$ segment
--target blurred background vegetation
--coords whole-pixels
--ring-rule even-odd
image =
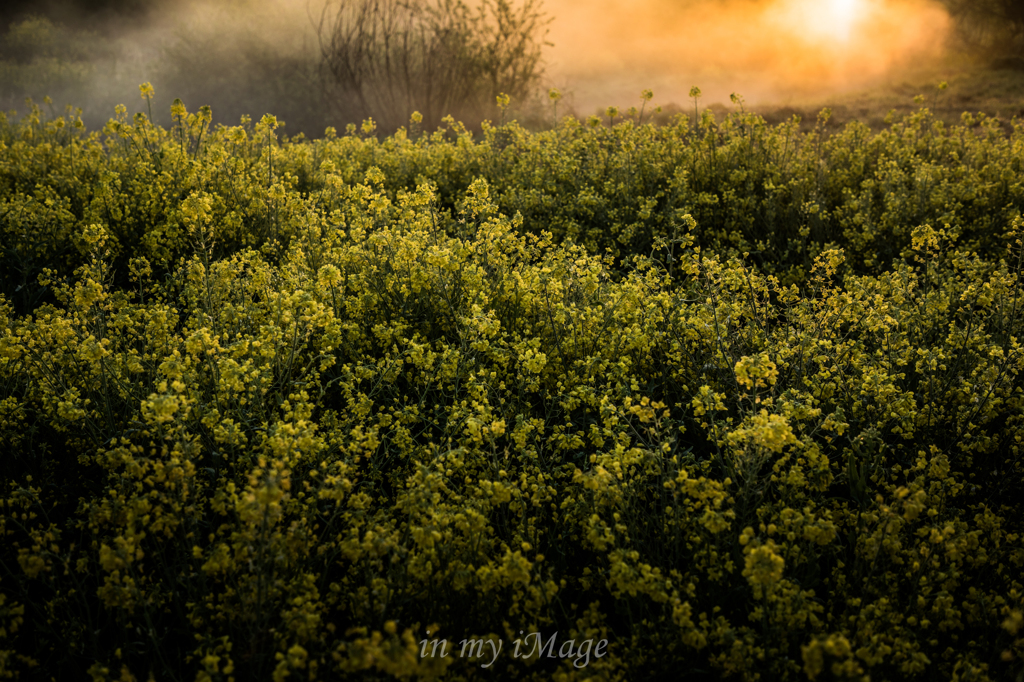
[[[22,3],[20,10],[5,14],[4,36],[0,46],[0,110],[26,110],[26,97],[39,101],[49,95],[58,110],[70,103],[83,109],[82,118],[90,129],[99,127],[111,116],[115,105],[124,102],[130,111],[145,110],[136,86],[148,80],[157,88],[153,111],[158,123],[170,124],[169,105],[178,96],[192,111],[207,103],[213,107],[216,123],[237,124],[243,113],[258,118],[269,110],[288,122],[288,133],[322,134],[327,124],[315,45],[304,36],[306,25],[278,4],[231,0],[222,3],[148,2],[141,0],[71,0],[46,4]]]
[[[1012,66],[1019,69],[1024,67],[1024,0],[943,0],[954,20],[957,30],[956,35],[966,49],[983,54],[998,65]]]
[[[157,90],[153,110],[159,124],[170,124],[169,105],[178,96],[192,111],[205,104],[212,106],[215,123],[236,124],[244,114],[256,118],[270,112],[287,123],[286,134],[322,135],[328,125],[339,127],[373,117],[383,133],[408,124],[411,111],[422,111],[423,126],[433,130],[448,113],[468,122],[501,116],[494,99],[502,91],[511,95],[521,115],[525,104],[530,104],[541,77],[545,17],[537,1],[484,0],[468,5],[448,0],[402,2],[394,0],[333,0],[298,11],[285,1],[260,3],[238,0],[217,3],[128,0],[69,0],[49,3],[17,3],[4,17],[0,47],[0,111],[25,110],[26,97],[38,102],[49,95],[58,110],[70,103],[83,109],[82,117],[90,129],[103,125],[119,102],[133,111],[144,109],[136,88],[140,82],[151,81]]]
[[[512,96],[513,110],[507,113],[533,129],[552,124],[552,108],[545,104],[544,50],[550,18],[538,0],[470,0],[466,5],[452,0],[313,0],[304,6],[288,0],[227,0],[217,3],[191,0],[13,0],[0,17],[0,111],[26,111],[26,97],[38,102],[49,96],[56,114],[69,104],[82,108],[82,119],[91,130],[101,126],[122,102],[132,111],[145,110],[136,87],[147,80],[157,88],[152,110],[159,124],[170,125],[170,101],[179,96],[191,111],[210,104],[215,123],[236,124],[241,117],[272,113],[287,123],[284,133],[320,137],[328,125],[338,128],[373,117],[383,134],[409,123],[409,113],[419,110],[423,116],[422,129],[433,130],[447,113],[468,124],[502,117],[494,96],[502,91]],[[783,108],[759,101],[756,108],[772,123],[798,115],[810,126],[821,106],[832,106],[836,124],[855,118],[880,128],[889,109],[915,109],[914,95],[925,92],[927,104],[957,118],[964,109],[1009,117],[1020,114],[1024,85],[1024,3],[1020,0],[940,0],[954,20],[949,63],[920,74],[902,72],[864,92],[812,97],[802,102],[788,97]],[[938,79],[949,80],[950,89],[932,100],[931,91]],[[686,110],[684,103],[667,103],[666,112]]]

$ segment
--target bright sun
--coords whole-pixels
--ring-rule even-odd
[[[814,42],[823,41],[834,44],[845,44],[851,41],[856,26],[865,16],[869,0],[782,0],[778,7],[777,17],[792,30],[796,31]]]
[[[854,22],[857,19],[859,0],[828,0],[824,2],[814,3],[819,9],[818,15],[815,22],[815,29],[824,35],[845,41],[850,38]]]

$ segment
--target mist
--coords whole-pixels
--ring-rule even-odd
[[[730,93],[740,93],[749,104],[783,104],[871,86],[880,80],[942,59],[952,23],[940,3],[930,0],[549,0],[543,6],[550,19],[541,92],[553,86],[565,94],[563,112],[586,116],[611,105],[626,107],[639,103],[640,90],[651,87],[657,104],[693,107],[687,95],[694,84],[702,89],[701,106],[728,102]],[[75,78],[31,71],[25,59],[23,72],[4,70],[0,107],[23,110],[22,97],[52,95],[57,106],[80,105],[90,127],[102,125],[119,102],[127,105],[129,112],[146,110],[136,87],[147,80],[155,85],[154,118],[167,124],[171,99],[179,96],[192,112],[205,103],[213,107],[215,123],[236,124],[244,113],[256,119],[268,112],[287,122],[286,132],[320,136],[326,125],[345,127],[345,113],[325,87],[317,68],[319,51],[316,28],[324,0],[167,0],[141,13],[136,2],[130,15],[110,10],[117,2],[106,2],[102,14],[65,7],[52,16],[68,31],[83,30],[79,52],[62,57],[79,66]],[[56,46],[67,39],[50,36]]]
[[[853,0],[849,2],[822,0],[650,0],[626,2],[611,0],[550,0],[547,6],[556,18],[550,33],[549,73],[551,80],[572,95],[576,108],[584,115],[609,104],[636,103],[641,88],[653,88],[656,102],[687,104],[690,86],[700,86],[704,104],[729,101],[730,93],[739,93],[750,103],[780,104],[868,87],[888,76],[940,61],[946,49],[951,20],[942,6],[927,0]]]
[[[288,134],[321,135],[330,118],[317,72],[318,51],[313,19],[320,8],[288,0],[168,0],[148,5],[144,12],[132,3],[130,12],[118,12],[119,2],[109,0],[99,9],[53,0],[47,5],[26,8],[18,19],[11,20],[0,66],[0,110],[26,112],[26,96],[38,103],[49,95],[58,114],[67,104],[82,108],[82,117],[91,130],[101,126],[114,115],[116,105],[125,104],[129,114],[149,109],[139,96],[139,84],[151,81],[157,92],[151,106],[154,120],[169,125],[171,101],[180,97],[191,112],[208,103],[214,109],[214,122],[234,126],[244,114],[256,120],[270,112],[286,122]]]

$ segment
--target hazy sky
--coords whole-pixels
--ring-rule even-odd
[[[729,102],[729,93],[740,92],[749,103],[784,104],[845,89],[862,89],[881,76],[930,61],[942,52],[950,21],[936,0],[545,0],[544,7],[550,18],[544,87],[558,87],[567,95],[565,106],[584,116],[610,105],[625,107],[638,104],[641,89],[653,88],[656,104],[690,105],[687,93],[694,84],[704,91],[703,105]],[[101,16],[129,16],[110,12],[122,2],[148,7],[143,19],[111,31],[110,38],[124,56],[118,68],[126,73],[121,81],[159,79],[148,74],[163,59],[154,46],[185,37],[191,45],[208,45],[209,57],[198,48],[186,47],[189,83],[210,83],[216,92],[246,107],[281,112],[296,100],[288,91],[230,94],[224,89],[239,80],[229,75],[232,65],[246,71],[246,52],[253,44],[270,45],[282,64],[298,54],[316,55],[315,21],[325,0],[170,0],[148,3],[136,0],[76,0],[106,6]],[[112,92],[114,87],[98,83],[92,92]],[[158,84],[158,95],[176,96],[180,93],[163,92]],[[117,91],[130,89],[118,80]],[[209,96],[198,90],[193,98]]]
[[[653,87],[657,101],[685,104],[691,85],[701,86],[705,104],[717,101],[728,103],[729,92],[739,92],[751,102],[761,100],[784,101],[792,97],[863,87],[891,70],[932,59],[941,52],[950,22],[943,8],[930,0],[548,0],[546,7],[556,19],[551,26],[548,74],[553,83],[573,92],[578,109],[584,114],[605,103],[633,103],[642,88]]]

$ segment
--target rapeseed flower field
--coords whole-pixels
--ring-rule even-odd
[[[711,112],[654,126],[637,113],[562,122],[540,133],[507,121],[473,134],[451,119],[431,133],[417,124],[380,138],[372,121],[313,140],[284,137],[275,117],[212,128],[209,108],[191,113],[178,101],[170,130],[122,107],[101,131],[87,131],[75,113],[0,118],[0,679],[185,680],[479,679],[1010,680],[1024,678],[1024,354],[1023,239],[1024,124],[971,115],[948,127],[923,108],[876,133],[855,122],[834,130],[825,110],[811,133],[740,110],[718,121]]]

